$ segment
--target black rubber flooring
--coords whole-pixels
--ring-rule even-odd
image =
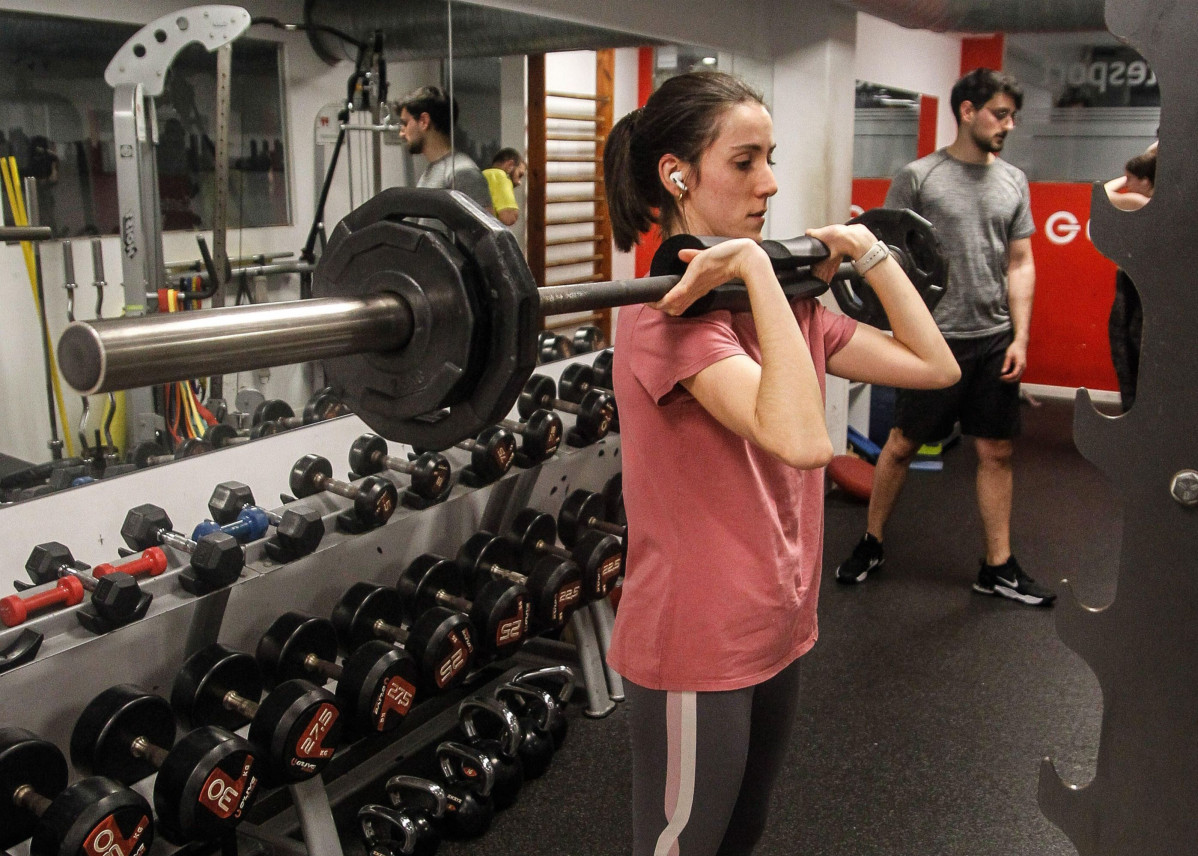
[[[1035,801],[1040,757],[1053,756],[1064,778],[1083,785],[1093,774],[1102,711],[1099,687],[1086,665],[1056,638],[1052,613],[971,592],[982,542],[974,492],[974,455],[968,439],[945,452],[943,472],[914,472],[886,535],[887,567],[858,587],[839,586],[832,573],[864,530],[865,506],[832,493],[828,498],[820,642],[805,660],[800,714],[787,768],[774,796],[771,825],[755,853],[765,856],[869,856],[874,853],[922,856],[1049,856],[1076,853],[1068,839],[1042,816]],[[1024,409],[1025,429],[1016,451],[1015,553],[1027,571],[1045,583],[1069,577],[1084,602],[1099,606],[1113,597],[1121,530],[1119,500],[1095,468],[1081,457],[1071,441],[1072,402],[1049,401]],[[570,737],[547,776],[526,785],[518,804],[498,817],[487,836],[472,842],[442,843],[440,854],[524,854],[528,856],[614,856],[630,852],[627,719],[622,707],[604,720],[588,720],[572,708]]]

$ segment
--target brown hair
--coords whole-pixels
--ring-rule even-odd
[[[1132,176],[1148,181],[1155,185],[1155,176],[1157,156],[1156,148],[1129,159],[1125,166],[1125,171]]]
[[[610,132],[604,151],[604,176],[607,200],[615,244],[621,251],[628,251],[654,223],[668,233],[680,217],[677,201],[662,185],[658,176],[658,165],[663,155],[670,154],[694,166],[693,182],[699,181],[698,166],[701,155],[718,138],[724,113],[738,104],[749,102],[764,104],[763,96],[738,78],[719,72],[694,72],[669,78],[650,97],[644,106],[624,116]]]

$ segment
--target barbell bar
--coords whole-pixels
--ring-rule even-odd
[[[680,280],[676,246],[666,242],[654,267],[672,271],[637,279],[537,288],[513,235],[459,192],[394,187],[362,205],[338,224],[314,274],[312,300],[76,322],[67,327],[59,341],[59,361],[68,383],[84,395],[314,360],[325,361],[326,374],[339,394],[370,427],[387,438],[423,448],[445,448],[506,416],[536,363],[537,318],[656,301]],[[930,306],[943,291],[943,262],[930,224],[910,212],[866,212],[867,224],[888,243]],[[793,297],[821,294],[829,286],[811,276],[810,265],[827,257],[827,247],[806,237],[765,244],[783,287]],[[886,319],[879,302],[845,263],[834,280],[833,291],[848,313],[883,326]],[[722,285],[698,311],[749,307],[744,285]],[[447,225],[449,233],[410,222],[410,218],[430,218]],[[837,286],[854,296],[863,293],[872,300],[847,305]],[[705,246],[716,240],[677,236]]]

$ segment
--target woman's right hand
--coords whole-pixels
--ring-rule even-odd
[[[648,305],[669,315],[679,316],[696,301],[716,287],[733,279],[739,279],[747,282],[749,277],[768,272],[773,275],[772,265],[766,253],[758,243],[748,238],[739,238],[721,242],[706,250],[683,249],[679,253],[679,259],[687,264],[687,269],[677,284],[659,300]]]

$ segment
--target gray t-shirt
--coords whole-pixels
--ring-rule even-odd
[[[465,194],[475,201],[485,211],[490,211],[492,204],[489,187],[481,171],[469,156],[461,152],[452,152],[429,164],[417,183],[417,187],[432,188],[455,189]]]
[[[948,286],[933,315],[945,338],[973,339],[1011,328],[1008,294],[1009,243],[1035,233],[1027,178],[1022,171],[999,158],[989,165],[960,162],[942,149],[905,166],[894,178],[885,201],[886,208],[910,208],[934,224],[949,265]]]

